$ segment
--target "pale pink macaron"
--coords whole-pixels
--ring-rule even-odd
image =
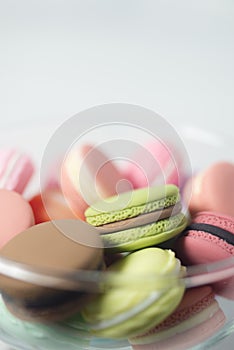
[[[184,350],[203,342],[213,335],[222,328],[225,322],[225,316],[218,303],[215,299],[215,295],[210,286],[204,286],[187,290],[180,304],[174,312],[165,320],[163,322],[146,333],[134,338],[130,339],[133,350]]]
[[[17,150],[13,149],[0,149],[0,188],[15,191],[19,193],[23,192],[25,188],[33,174],[34,170],[34,166],[30,157],[23,153]]]
[[[216,211],[222,213],[226,215],[234,216],[234,163],[226,162],[217,162],[212,164],[204,170],[188,180],[184,187],[183,194],[183,198],[189,209],[191,214],[193,215],[198,212],[203,211]]]
[[[61,168],[61,188],[64,195],[71,208],[77,216],[84,220],[84,212],[87,208],[87,207],[101,199],[124,192],[132,190],[131,184],[123,178],[122,173],[116,166],[112,160],[108,158],[106,154],[97,147],[87,144],[71,150],[65,158]]]
[[[44,180],[41,184],[42,191],[59,191],[61,190],[60,177],[61,169],[63,160],[62,157],[58,157],[58,158],[53,160],[50,165],[47,169],[46,174],[44,174]]]
[[[175,184],[176,186],[180,186],[184,175],[181,170],[183,168],[180,166],[181,160],[179,156],[179,152],[174,148],[173,155],[170,148],[170,147],[162,141],[156,139],[152,139],[141,146],[137,150],[128,161],[128,163],[123,170],[123,176],[132,183],[134,188],[141,188],[158,184]]]
[[[182,235],[177,239],[175,248],[177,256],[180,258],[183,264],[188,265],[207,264],[215,262],[221,262],[226,259],[234,256],[234,218],[230,216],[225,215],[215,212],[204,211],[196,214],[191,223],[186,229]],[[213,285],[216,293],[230,299],[234,299],[234,277],[222,279],[222,274],[218,273],[217,280]],[[223,271],[223,276],[225,277],[225,271]]]
[[[17,192],[11,191],[4,189],[0,189],[0,223],[1,221],[0,228],[0,249],[10,240],[19,233],[23,231],[33,225],[34,225],[34,216],[31,207],[27,201]]]

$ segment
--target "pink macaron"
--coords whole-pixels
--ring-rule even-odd
[[[188,207],[191,214],[193,215],[196,213],[203,211],[214,211],[222,213],[226,215],[234,216],[234,163],[226,162],[218,162],[213,164],[212,164],[203,171],[199,173],[195,176],[189,179],[186,183],[184,187],[183,194],[183,198]]]
[[[144,146],[139,147],[129,160],[127,166],[123,170],[123,175],[126,179],[130,181],[135,189],[149,186],[153,186],[155,184],[173,184],[180,186],[182,182],[184,175],[181,169],[181,165],[182,159],[180,159],[179,154],[175,148],[172,154],[169,146],[161,140],[153,139],[142,145]]]
[[[206,264],[223,260],[234,256],[234,218],[230,216],[225,215],[214,212],[205,211],[196,214],[193,218],[191,223],[183,233],[177,240],[175,249],[177,255],[185,265]],[[230,299],[234,299],[234,277],[226,279],[225,277],[224,279],[214,283],[214,286],[216,293]]]
[[[61,172],[61,188],[64,195],[71,208],[77,216],[84,220],[84,212],[88,206],[104,198],[131,190],[131,184],[127,181],[124,180],[121,172],[115,165],[106,155],[104,152],[97,147],[87,144],[74,149],[69,152],[62,165]]]
[[[19,193],[23,192],[25,188],[33,174],[34,170],[34,166],[31,159],[25,154],[17,150],[13,149],[0,149],[0,188],[15,191]]]
[[[31,207],[27,201],[18,193],[14,191],[10,191],[5,189],[0,189],[0,249],[9,241],[15,236],[22,231],[23,231],[33,225],[34,225],[34,216]]]
[[[215,295],[210,286],[204,286],[187,290],[180,304],[174,312],[165,320],[163,322],[146,333],[129,340],[134,350],[184,350],[203,342],[221,329],[225,322],[225,316],[218,303],[215,298]]]

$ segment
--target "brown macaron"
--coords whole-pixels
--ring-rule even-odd
[[[47,222],[33,226],[17,235],[2,248],[0,252],[1,257],[9,259],[16,262],[15,266],[17,271],[17,263],[24,264],[32,271],[40,270],[53,275],[46,285],[44,278],[41,282],[40,276],[36,281],[34,280],[26,283],[22,269],[10,278],[8,272],[4,275],[0,275],[0,290],[3,296],[5,302],[10,311],[22,319],[40,321],[55,321],[64,319],[81,310],[94,294],[98,287],[94,288],[89,286],[77,278],[76,274],[85,270],[94,271],[100,270],[104,267],[103,258],[103,250],[102,241],[95,228],[79,220],[67,219]],[[74,282],[74,290],[71,284]],[[56,278],[58,275],[63,278]]]

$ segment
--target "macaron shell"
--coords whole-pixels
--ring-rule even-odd
[[[151,224],[141,226],[127,230],[116,232],[109,234],[102,235],[103,242],[107,253],[132,251],[140,249],[147,247],[154,246],[169,240],[176,236],[184,230],[187,225],[187,218],[181,213],[167,219],[163,219]]]
[[[129,320],[128,315],[129,314],[123,315],[123,320],[117,325],[113,327],[108,327],[104,329],[96,329],[91,327],[90,332],[98,337],[110,338],[117,339],[123,339],[130,336],[135,336],[141,331],[146,331],[153,326],[158,323],[164,320],[168,315],[172,313],[177,306],[181,299],[183,295],[183,288],[179,285],[175,286],[161,297],[160,300],[153,303],[142,311]],[[140,303],[138,307],[141,307]]]
[[[32,208],[34,215],[35,219],[35,223],[37,224],[48,221],[60,219],[73,219],[78,218],[68,205],[61,191],[57,189],[46,189],[43,193],[39,193],[33,196],[29,202]]]
[[[25,154],[13,149],[2,149],[0,152],[0,188],[6,189],[18,192],[18,193],[22,193],[28,183],[34,172],[34,166],[31,159]]]
[[[186,349],[190,346],[195,345],[202,341],[203,341],[220,329],[225,321],[225,316],[218,303],[215,299],[215,294],[210,286],[204,286],[186,290],[186,291],[180,304],[172,314],[161,323],[144,334],[138,336],[129,340],[134,349],[142,350],[157,349],[171,349],[175,350]]]
[[[185,265],[189,265],[202,264],[219,261],[227,258],[233,256],[234,252],[234,247],[217,237],[211,234],[202,231],[198,231],[188,230],[188,235],[178,240],[176,250],[179,257]]]
[[[147,342],[148,343],[155,338],[163,339],[164,336],[160,336],[160,332],[165,331],[171,331],[171,328],[179,325],[190,318],[206,308],[214,301],[215,295],[212,288],[209,286],[202,286],[200,287],[191,288],[186,290],[180,303],[173,313],[170,315],[161,323],[147,332],[142,334],[140,334],[136,337],[130,339],[131,343],[134,344]]]
[[[156,341],[150,344],[146,344],[132,345],[133,350],[186,350],[203,342],[212,336],[222,328],[225,323],[225,316],[222,310],[218,309],[215,313],[211,315],[207,315],[208,319],[205,321],[190,329],[184,331],[166,339],[161,341]]]
[[[81,195],[75,187],[72,182],[69,175],[68,174],[65,170],[62,170],[61,183],[61,187],[64,197],[67,202],[67,204],[75,214],[83,220],[85,220],[84,211],[88,208],[88,204],[86,203]]]
[[[204,211],[196,214],[193,218],[193,222],[196,223],[204,223],[216,226],[226,230],[233,234],[234,234],[234,218],[231,216],[225,215],[221,213],[218,212]]]
[[[234,256],[234,246],[226,241],[210,233],[202,231],[188,230],[184,236],[179,237],[176,243],[176,254],[181,260],[183,264],[187,265],[204,264],[221,261],[230,258]],[[234,234],[234,221],[232,217],[213,212],[201,212],[194,216],[193,223],[203,223],[213,225],[229,231],[230,235]],[[234,276],[233,278],[223,279],[213,284],[213,288],[215,289],[216,293],[234,301]]]
[[[42,223],[31,227],[16,236],[1,249],[1,256],[36,268],[60,271],[87,270],[95,270],[103,266],[103,256],[102,241],[94,228],[79,220],[66,219]],[[11,298],[15,298],[19,301],[30,303],[33,301],[53,299],[53,295],[60,295],[63,288],[66,289],[62,282],[56,284],[58,291],[51,288],[29,283],[5,276],[1,275],[0,280],[1,288],[2,292]]]
[[[157,181],[158,184],[172,184],[179,185],[179,178],[178,167],[176,166],[176,162],[166,144],[162,141],[154,139],[141,146],[139,150],[133,155],[131,161],[128,165],[123,171],[124,177],[132,183],[134,188],[141,188],[154,185]]]
[[[156,210],[173,205],[180,200],[180,196],[178,187],[173,185],[163,185],[159,186],[155,186],[150,188],[144,188],[131,191],[110,197],[95,203],[86,210],[85,213],[86,221],[95,226],[103,225],[107,223],[118,221],[133,217],[145,213]]]
[[[187,182],[184,188],[183,197],[185,200],[192,215],[198,212],[203,211],[214,211],[222,213],[226,215],[234,216],[234,188],[233,184],[234,174],[234,164],[227,162],[218,162],[210,166],[205,170],[194,177]]]
[[[176,250],[178,255],[184,264],[188,265],[201,264],[222,260],[230,257],[234,255],[234,246],[228,243],[224,240],[210,233],[202,231],[188,230],[184,236],[179,237],[176,246]],[[234,221],[232,217],[218,213],[205,211],[196,214],[193,218],[192,223],[203,223],[213,225],[219,227],[228,231],[234,234]]]
[[[4,189],[0,189],[0,215],[1,219],[0,230],[0,248],[4,247],[6,243],[12,239],[16,235],[25,230],[31,226],[35,224],[33,212],[28,202],[19,194],[15,192]]]
[[[132,185],[122,177],[122,173],[114,163],[111,159],[109,159],[105,153],[99,148],[91,145],[83,145],[80,149],[83,158],[86,166],[90,173],[90,174],[95,175],[95,188],[97,192],[97,196],[98,200],[101,198],[105,198],[110,196],[128,191],[132,189]]]
[[[15,191],[22,194],[26,187],[34,172],[34,166],[30,158],[25,155],[18,160],[16,167],[13,173],[12,174],[11,181],[11,185],[9,182],[9,187],[7,188]]]
[[[121,173],[108,157],[99,149],[89,145],[84,145],[79,148],[71,151],[63,163],[61,170],[61,187],[65,197],[72,209],[80,218],[84,219],[84,212],[89,205],[99,200],[131,189],[131,185],[125,181],[121,181],[123,178]]]
[[[177,282],[181,272],[180,267],[180,262],[176,259],[172,251],[155,248],[146,248],[133,253],[127,256],[110,266],[109,270],[115,273],[113,282],[118,283],[118,277],[121,284],[118,288],[111,288],[87,305],[82,314],[86,321],[90,322],[90,328],[93,334],[103,337],[112,338],[121,338],[135,336],[141,331],[147,330],[167,317],[177,306],[182,298],[184,291],[183,285]],[[131,283],[129,283],[129,279],[135,277],[141,284],[139,276],[145,276],[146,270],[151,277],[153,273],[160,277],[153,283],[144,282],[144,289],[140,285],[133,288]],[[162,277],[167,275],[174,276],[172,283],[173,287],[168,285],[169,280]]]

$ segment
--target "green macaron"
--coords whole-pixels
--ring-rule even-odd
[[[104,199],[94,204],[87,209],[85,213],[86,221],[97,228],[102,237],[104,243],[104,247],[109,249],[110,252],[117,252],[132,251],[162,243],[174,237],[184,230],[187,225],[187,217],[181,212],[180,195],[178,187],[174,185],[162,185],[160,186],[149,187],[127,192]]]
[[[184,286],[182,276],[185,272],[179,261],[171,250],[165,250],[153,247],[140,250],[129,254],[109,267],[109,286],[104,293],[100,294],[83,309],[82,315],[85,320],[89,324],[90,332],[97,337],[111,338],[115,339],[131,337],[146,331],[160,322],[173,312],[181,300],[184,293]],[[75,317],[69,322],[75,327],[76,320]]]

